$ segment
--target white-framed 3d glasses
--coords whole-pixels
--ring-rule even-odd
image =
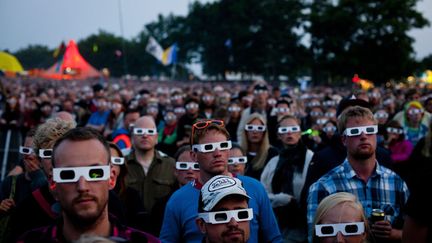
[[[85,178],[86,181],[99,181],[108,180],[110,176],[110,165],[105,165],[103,166],[99,166],[77,167],[73,167],[53,168],[53,180],[57,183],[64,183],[77,182],[81,176]]]
[[[292,133],[296,132],[300,132],[301,130],[300,126],[296,125],[298,126],[291,126],[279,127],[278,129],[278,133],[281,134]]]
[[[249,124],[245,125],[245,130],[248,131],[253,131],[262,132],[266,131],[266,126],[264,125],[252,125]]]
[[[237,112],[241,111],[241,108],[236,106],[232,106],[228,108],[228,111],[231,112]]]
[[[325,132],[334,132],[338,129],[334,126],[327,126],[321,129]]]
[[[228,160],[228,164],[243,164],[247,163],[248,159],[247,161],[247,156],[241,156],[239,157],[229,157]]]
[[[19,148],[19,153],[25,155],[29,155],[33,153],[34,153],[34,152],[33,148],[29,147],[21,146]]]
[[[388,118],[389,114],[388,116],[388,113],[384,112],[377,112],[379,113],[375,113],[374,116],[376,119],[384,118]]]
[[[250,221],[253,217],[253,210],[252,208],[249,208],[245,209],[231,210],[223,211],[211,212],[199,213],[197,217],[203,219],[206,223],[215,224],[219,224],[228,223],[233,217],[237,222]]]
[[[359,235],[364,233],[365,228],[364,226],[364,222],[352,222],[350,223],[326,224],[321,224],[315,225],[315,232],[316,236],[321,237],[331,237],[336,236],[338,232],[340,232],[345,236]]]
[[[157,130],[156,129],[140,128],[133,128],[133,134],[136,135],[155,135],[157,134]]]
[[[386,129],[387,133],[402,134],[404,133],[403,129],[391,127],[387,127]]]
[[[200,170],[199,165],[199,163],[195,162],[183,162],[177,161],[176,164],[176,169],[179,170],[190,170],[188,169],[196,170]]]
[[[52,156],[53,150],[51,149],[38,149],[38,156],[43,159],[50,159]]]
[[[361,135],[362,132],[369,135],[372,134],[376,134],[378,131],[378,126],[376,125],[372,125],[370,126],[364,126],[356,127],[346,128],[343,134],[347,136],[357,136]]]
[[[231,141],[224,141],[222,142],[211,143],[203,144],[196,144],[192,146],[192,150],[195,152],[200,152],[204,153],[211,152],[215,151],[216,149],[223,150],[227,150],[231,149],[232,145]]]
[[[116,165],[123,165],[124,163],[124,159],[123,157],[119,157],[111,156],[111,164]]]
[[[423,110],[421,109],[410,109],[409,111],[408,109],[408,114],[411,115],[413,115],[423,113]]]
[[[290,108],[280,107],[278,108],[276,108],[276,112],[281,113],[283,113],[290,112]]]

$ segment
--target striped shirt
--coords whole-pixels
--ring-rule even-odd
[[[322,199],[331,194],[338,192],[348,192],[356,195],[358,199],[363,206],[367,218],[370,215],[373,209],[383,209],[386,215],[386,219],[390,221],[394,228],[402,228],[403,220],[401,210],[406,203],[409,195],[408,187],[404,181],[396,174],[391,170],[376,163],[376,168],[366,184],[360,177],[359,178],[346,158],[341,165],[335,168],[322,177],[309,188],[307,217],[309,228],[309,232],[312,233],[313,220],[319,203]]]

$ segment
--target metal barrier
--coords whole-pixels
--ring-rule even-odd
[[[2,160],[0,176],[0,181],[3,181],[11,167],[16,164],[19,160],[19,147],[22,143],[22,138],[20,130],[17,128],[12,128],[4,129],[4,126],[0,131],[0,157]]]

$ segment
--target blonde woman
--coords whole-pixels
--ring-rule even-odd
[[[258,113],[253,113],[247,118],[246,123],[243,128],[241,132],[241,141],[240,146],[246,151],[247,155],[248,163],[245,171],[245,175],[250,176],[260,181],[261,174],[265,166],[269,160],[278,154],[278,150],[270,145],[269,140],[269,136],[267,127],[266,120],[263,116]]]
[[[314,220],[313,235],[313,243],[339,242],[358,243],[368,242],[368,232],[369,228],[367,218],[365,217],[362,205],[358,200],[356,196],[350,193],[344,192],[338,192],[328,196],[322,200],[317,209]]]

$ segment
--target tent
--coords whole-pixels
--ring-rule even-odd
[[[46,70],[42,72],[40,76],[50,79],[84,79],[97,77],[101,76],[101,73],[93,67],[83,58],[79,52],[77,45],[74,40],[70,40],[67,46],[63,57],[52,66]]]
[[[11,73],[21,72],[23,71],[23,67],[22,66],[16,57],[8,53],[0,51],[0,71],[5,72],[13,72]]]

